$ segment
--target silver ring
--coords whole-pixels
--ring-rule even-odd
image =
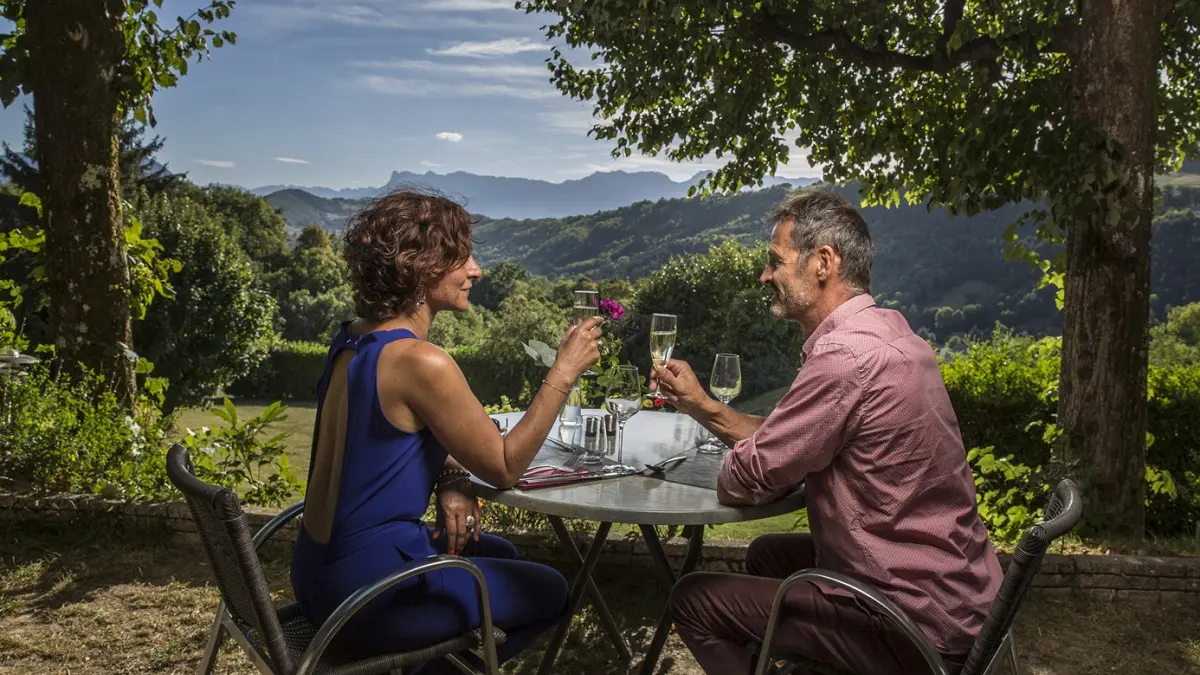
[[[470,515],[466,517],[465,521],[467,529],[474,529],[475,525],[475,517]]]

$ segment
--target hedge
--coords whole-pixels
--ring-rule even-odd
[[[324,367],[328,346],[322,343],[298,341],[281,341],[274,346],[266,358],[245,376],[228,387],[227,394],[238,397],[275,400],[315,400],[316,388]]]
[[[1010,463],[1052,476],[1052,442],[1055,431],[1061,338],[1035,339],[1015,336],[1006,331],[997,331],[990,340],[970,342],[965,352],[944,359],[942,372],[967,448],[991,448],[995,459],[1011,458]],[[1200,426],[1200,364],[1180,364],[1163,367],[1151,367],[1148,374],[1147,465],[1147,533],[1161,536],[1183,536],[1193,533],[1200,518]],[[981,495],[1004,496],[1011,489],[1023,489],[1022,481],[1000,473],[984,474],[973,457],[977,477],[981,476]],[[1009,506],[1037,508],[1041,497],[1031,490],[1027,504],[1016,498]]]

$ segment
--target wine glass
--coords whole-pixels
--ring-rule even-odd
[[[657,368],[664,366],[671,356],[675,345],[677,333],[677,316],[668,314],[652,314],[650,333],[650,347],[653,364]],[[664,399],[660,391],[661,383],[648,396],[654,399]]]
[[[599,295],[597,291],[589,290],[574,290],[573,306],[572,310],[575,323],[580,324],[589,319],[598,315],[600,311],[599,306]],[[582,374],[590,377],[598,374],[590,368]]]
[[[728,405],[729,402],[741,393],[742,385],[742,379],[739,355],[719,352],[715,358],[713,368],[709,382],[710,389],[713,395],[724,404]],[[728,448],[717,438],[713,436],[704,441],[697,449],[697,453],[710,454],[717,454]]]
[[[619,365],[613,375],[605,394],[605,410],[616,419],[618,424],[617,453],[616,463],[621,465],[622,459],[625,423],[640,410],[642,403],[642,389],[640,376],[636,367],[629,365]]]

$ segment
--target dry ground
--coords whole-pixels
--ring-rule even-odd
[[[208,569],[197,549],[168,546],[162,532],[142,529],[130,530],[97,521],[57,530],[10,525],[0,526],[0,672],[27,675],[191,672],[197,663],[218,598]],[[1028,604],[1018,625],[1026,672],[1037,675],[1200,673],[1200,606],[1161,608],[1093,602],[1037,600]],[[597,577],[625,633],[643,649],[664,596],[646,574],[637,579],[602,565]],[[575,625],[556,672],[607,675],[630,671],[616,662],[603,634],[587,614]],[[674,635],[658,671],[675,675],[699,675],[699,669]],[[253,673],[247,660],[226,645],[217,673]],[[540,645],[504,669],[511,673],[533,673],[540,656]],[[268,558],[269,574],[286,598],[286,557]]]

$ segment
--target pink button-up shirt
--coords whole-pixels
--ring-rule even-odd
[[[955,416],[932,347],[914,334],[900,312],[877,308],[870,294],[862,294],[842,304],[805,340],[805,362],[787,394],[754,434],[736,444],[725,457],[717,488],[722,503],[760,505],[804,482],[808,515],[820,566],[871,583],[910,616],[941,654],[968,653],[1002,581],[1002,571],[976,507],[976,492]]]

